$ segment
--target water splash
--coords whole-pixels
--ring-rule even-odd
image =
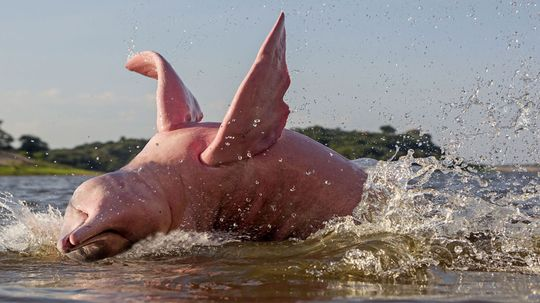
[[[176,230],[166,234],[158,234],[150,237],[137,243],[128,251],[117,257],[123,259],[152,258],[156,258],[188,255],[194,252],[201,247],[216,247],[227,243],[240,241],[232,235],[215,232],[211,233],[205,232],[191,232],[180,230]]]
[[[395,162],[379,162],[369,176],[364,197],[354,213],[355,223],[347,222],[341,229],[352,230],[355,235],[366,235],[380,233],[388,233],[410,237],[421,251],[401,250],[421,263],[460,270],[501,271],[540,273],[540,184],[534,175],[520,175],[515,178],[494,172],[484,174],[472,173],[458,166],[450,167],[434,158],[413,158],[411,153]],[[363,254],[357,254],[359,258],[352,258],[351,265],[360,260],[365,263],[369,258],[362,258]],[[376,263],[381,260],[372,258]],[[413,262],[413,267],[418,265]]]
[[[503,71],[503,77],[499,79],[493,75],[486,73],[477,75],[475,83],[469,87],[462,88],[460,99],[450,102],[441,103],[442,114],[441,119],[442,128],[437,132],[441,134],[445,150],[449,154],[457,155],[461,152],[474,153],[470,160],[479,163],[516,164],[525,161],[536,163],[540,162],[538,139],[538,131],[540,123],[540,72],[537,67],[538,63],[534,58],[530,57],[521,61],[519,65],[511,72]]]
[[[34,211],[27,205],[25,201],[15,201],[12,195],[4,192],[0,192],[0,253],[17,253],[21,255],[36,256],[59,256],[55,247],[56,240],[59,233],[62,220],[62,215],[56,208],[49,206],[46,212],[42,213]]]
[[[416,158],[410,153],[396,161],[378,161],[364,159],[355,162],[369,172],[364,196],[352,215],[331,220],[323,228],[304,240],[292,240],[280,242],[249,242],[230,234],[175,231],[165,235],[157,235],[137,243],[132,249],[113,259],[122,262],[152,262],[156,260],[174,260],[175,264],[204,259],[219,265],[222,279],[227,280],[231,274],[243,273],[243,280],[271,281],[280,279],[377,281],[390,282],[425,283],[432,280],[433,268],[464,271],[514,272],[540,274],[540,185],[538,176],[530,173],[517,173],[477,172],[455,159]],[[23,201],[16,202],[10,194],[4,193],[0,195],[0,253],[16,253],[23,256],[51,256],[58,258],[54,243],[61,223],[61,212],[50,207],[46,212],[35,212]]]

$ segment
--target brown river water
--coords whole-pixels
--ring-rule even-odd
[[[281,242],[254,242],[235,234],[197,233],[178,231],[144,240],[122,255],[94,263],[79,263],[61,256],[54,246],[61,220],[61,214],[73,190],[86,177],[0,177],[0,301],[17,302],[75,302],[150,301],[154,302],[203,301],[288,302],[321,301],[352,302],[377,301],[411,302],[456,301],[497,302],[540,302],[540,177],[538,173],[515,172],[507,173],[487,172],[481,173],[446,167],[434,159],[415,159],[404,157],[398,161],[377,163],[369,168],[370,178],[365,187],[366,193],[352,216],[335,219],[305,240],[292,240]]]

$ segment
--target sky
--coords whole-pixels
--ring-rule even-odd
[[[171,63],[198,100],[205,115],[204,121],[221,121],[236,90],[251,65],[259,47],[282,10],[286,13],[287,57],[292,83],[285,98],[292,111],[287,127],[305,127],[315,125],[372,131],[389,123],[401,132],[414,128],[431,134],[434,140],[448,151],[473,163],[540,163],[540,57],[540,1],[273,1],[0,1],[0,120],[4,121],[2,128],[16,137],[25,134],[38,135],[53,148],[70,147],[92,141],[116,140],[121,136],[149,139],[155,132],[155,81],[130,72],[123,67],[127,58],[136,51],[157,50]]]

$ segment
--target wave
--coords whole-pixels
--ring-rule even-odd
[[[165,235],[156,235],[138,243],[129,251],[112,259],[122,262],[151,260],[167,258],[210,258],[225,261],[230,266],[256,266],[257,274],[310,278],[366,279],[380,281],[426,281],[430,279],[429,269],[433,267],[461,271],[489,271],[540,274],[540,185],[535,175],[523,173],[505,174],[494,172],[481,173],[470,170],[464,165],[448,165],[448,159],[441,161],[434,158],[416,158],[410,153],[396,161],[378,161],[361,160],[356,162],[369,171],[364,196],[351,216],[336,218],[327,222],[323,228],[304,240],[293,239],[281,242],[251,242],[233,234],[175,231]],[[56,250],[55,243],[62,220],[61,212],[50,206],[46,212],[34,211],[25,201],[17,201],[8,193],[0,193],[0,255],[15,254],[20,257],[63,258]]]

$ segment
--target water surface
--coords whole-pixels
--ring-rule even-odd
[[[371,168],[365,195],[352,216],[337,218],[305,240],[292,240],[281,242],[251,242],[232,234],[176,232],[151,238],[137,244],[129,251],[117,257],[94,263],[79,263],[62,257],[54,247],[63,211],[73,190],[86,177],[0,177],[0,301],[66,301],[160,301],[167,302],[181,300],[268,302],[322,301],[360,302],[369,300],[431,302],[436,301],[540,301],[540,176],[536,173],[515,172],[511,173],[474,173],[458,168],[445,167],[435,159],[415,159],[406,157],[394,162],[379,162]]]

